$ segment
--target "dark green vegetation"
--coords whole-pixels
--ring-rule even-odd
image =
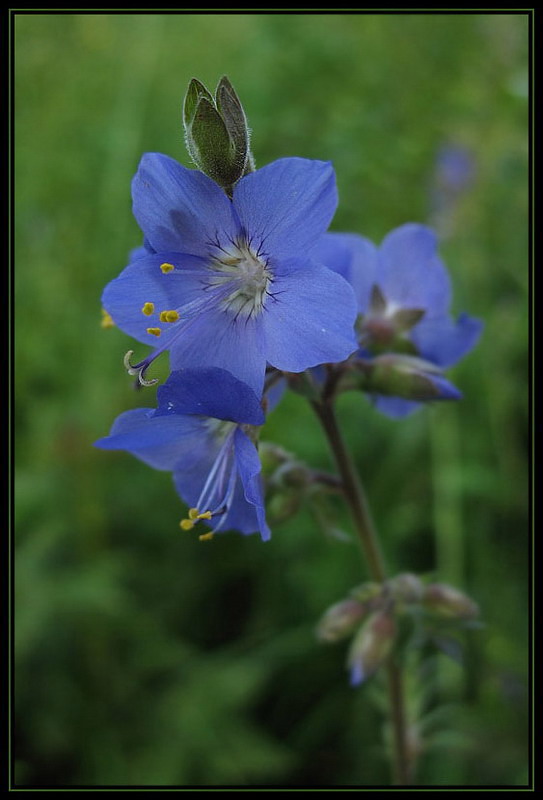
[[[100,290],[125,266],[128,251],[141,243],[131,212],[130,181],[142,153],[156,149],[189,164],[182,138],[181,99],[192,75],[212,87],[227,73],[247,110],[257,166],[289,154],[334,161],[341,201],[331,229],[357,231],[377,241],[402,222],[430,220],[429,196],[436,153],[445,142],[469,148],[477,171],[449,217],[441,251],[454,285],[454,309],[485,318],[483,341],[450,375],[466,395],[461,403],[437,405],[399,423],[379,416],[362,396],[341,398],[341,419],[369,494],[390,570],[431,573],[466,590],[481,606],[485,626],[463,638],[465,668],[430,648],[409,666],[410,709],[422,718],[419,781],[425,785],[523,785],[527,779],[527,339],[527,21],[524,15],[266,15],[31,15],[16,16],[16,420],[17,448],[16,694],[17,730],[14,742],[17,785],[278,785],[283,786],[388,785],[380,703],[385,697],[379,676],[357,691],[347,687],[343,644],[325,647],[314,640],[314,627],[323,610],[366,577],[354,539],[337,539],[321,531],[308,503],[289,521],[274,525],[271,543],[231,533],[204,545],[177,526],[184,511],[167,474],[155,472],[126,454],[94,450],[91,442],[107,433],[114,416],[131,406],[154,405],[154,389],[133,392],[121,358],[134,343],[118,329],[100,329]],[[270,419],[263,437],[282,444],[317,468],[332,468],[322,433],[302,398],[290,395]],[[348,515],[337,504],[335,526],[349,533]]]

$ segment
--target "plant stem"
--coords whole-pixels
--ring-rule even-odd
[[[386,578],[386,570],[383,556],[380,547],[376,528],[373,522],[366,495],[349,451],[346,446],[338,425],[332,402],[323,401],[310,403],[321,423],[333,454],[342,480],[344,494],[349,507],[371,578],[378,582],[384,582]],[[387,664],[388,676],[388,688],[393,734],[393,769],[394,785],[411,785],[412,766],[409,752],[402,675],[399,665],[391,658]]]

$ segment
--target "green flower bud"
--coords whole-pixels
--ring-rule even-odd
[[[352,589],[350,593],[351,597],[362,603],[366,603],[382,598],[383,592],[383,584],[375,582],[366,582]]]
[[[304,496],[298,491],[290,489],[284,489],[267,495],[267,513],[270,519],[276,524],[284,521],[295,515],[298,511],[301,505]]]
[[[390,654],[393,646],[396,634],[396,623],[389,611],[381,610],[373,613],[362,626],[352,641],[347,660],[347,665],[351,675],[351,685],[358,685],[374,674],[379,667],[384,663]]]
[[[214,98],[200,81],[192,78],[184,100],[183,117],[187,149],[196,166],[216,182],[230,194],[235,183],[244,175],[253,169],[249,148],[249,130],[243,109],[235,91],[227,78],[223,77],[219,82]]]
[[[457,589],[449,585],[437,583],[426,585],[422,600],[425,608],[429,611],[440,616],[448,618],[465,619],[473,618],[479,614],[479,606],[465,594]]]
[[[389,580],[386,584],[392,598],[399,603],[403,605],[412,605],[421,601],[424,591],[424,587],[421,581],[416,575],[409,573],[403,573]]]
[[[314,379],[310,371],[306,371],[299,373],[291,373],[285,372],[284,375],[287,380],[289,388],[294,392],[302,396],[311,401],[316,401],[320,400],[321,393],[321,389]]]
[[[373,392],[384,395],[389,395],[415,401],[425,401],[435,399],[440,395],[439,389],[431,377],[435,375],[441,375],[441,371],[433,364],[413,356],[398,354],[386,354],[374,358],[366,371],[366,391]]]
[[[366,612],[366,607],[361,603],[354,599],[350,598],[337,603],[329,608],[324,614],[318,624],[316,630],[316,636],[322,642],[332,643],[348,637],[354,630],[363,617]]]
[[[260,441],[258,450],[263,473],[270,476],[277,468],[294,459],[293,455],[280,446],[268,441]]]

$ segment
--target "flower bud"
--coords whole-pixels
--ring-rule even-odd
[[[366,607],[361,603],[356,600],[349,598],[337,603],[329,608],[322,617],[317,626],[316,631],[317,638],[322,642],[336,642],[350,635],[361,620],[366,612]]]
[[[258,449],[260,459],[263,473],[270,476],[275,470],[294,458],[294,456],[280,446],[268,441],[260,441]]]
[[[353,686],[359,685],[372,675],[384,662],[388,657],[392,649],[396,633],[396,623],[390,612],[381,610],[373,613],[362,626],[352,641],[347,660],[347,666],[350,671],[350,681]]]
[[[398,397],[419,402],[443,399],[460,399],[460,393],[452,384],[443,377],[441,368],[416,356],[399,352],[388,352],[371,358],[359,358],[346,361],[342,370],[337,373],[335,389],[336,393],[355,390],[373,394]]]
[[[243,109],[235,91],[227,78],[223,77],[219,82],[214,98],[204,85],[196,79],[191,80],[184,101],[183,116],[187,149],[196,166],[227,191],[231,191],[232,187],[243,175],[252,170],[252,158],[249,152],[249,130]]]
[[[429,399],[437,394],[433,386],[430,375],[436,372],[435,366],[425,362],[421,359],[406,355],[387,354],[376,357],[372,362],[369,377],[369,389],[380,394],[390,395],[412,399]]]
[[[311,401],[319,401],[321,393],[321,388],[319,384],[315,382],[314,377],[311,371],[296,373],[291,373],[285,372],[284,375],[291,390]]]
[[[479,614],[479,606],[465,594],[450,585],[435,583],[425,587],[423,598],[423,605],[431,612],[444,617],[460,619],[466,619],[474,617]]]
[[[290,489],[283,489],[267,493],[267,512],[271,520],[276,524],[283,522],[295,515],[300,508],[302,502],[303,496],[301,492]]]
[[[421,601],[424,591],[424,587],[420,579],[415,575],[411,573],[404,573],[396,576],[387,582],[387,587],[393,599],[401,604],[409,605],[417,603]]]
[[[366,582],[352,589],[349,595],[361,603],[366,603],[377,600],[377,599],[382,597],[383,591],[383,584],[376,582]]]

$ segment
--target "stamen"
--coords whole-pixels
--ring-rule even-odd
[[[244,239],[231,242],[232,248],[225,249],[217,243],[215,244],[221,252],[213,257],[211,267],[214,273],[212,280],[212,285],[223,285],[231,289],[218,307],[233,314],[236,321],[238,317],[249,318],[261,313],[264,307],[269,285],[273,282],[273,276],[268,267],[268,262],[262,255],[260,249],[255,252],[250,241]]]
[[[151,327],[146,329],[147,333],[152,335],[158,337],[161,335],[161,328]]]
[[[166,274],[172,272],[175,268],[173,264],[167,262],[160,265],[160,268],[163,274]]]
[[[190,508],[188,512],[188,520],[193,521],[194,525],[198,520],[207,520],[211,519],[213,515],[210,509],[204,512],[200,512],[198,508]]]
[[[204,542],[205,541],[210,541],[214,538],[214,534],[213,532],[210,532],[203,534],[198,537],[200,541]]]
[[[180,316],[176,310],[165,310],[160,313],[159,318],[161,322],[166,323],[172,323],[178,321]]]
[[[103,308],[101,312],[102,314],[101,324],[100,322],[101,327],[105,329],[115,327],[115,323],[109,313]]]
[[[141,310],[143,314],[147,316],[151,316],[154,312],[155,308],[154,303],[150,302],[145,302]]]
[[[192,529],[194,527],[195,523],[190,519],[185,518],[180,521],[179,525],[182,530],[188,531]]]

